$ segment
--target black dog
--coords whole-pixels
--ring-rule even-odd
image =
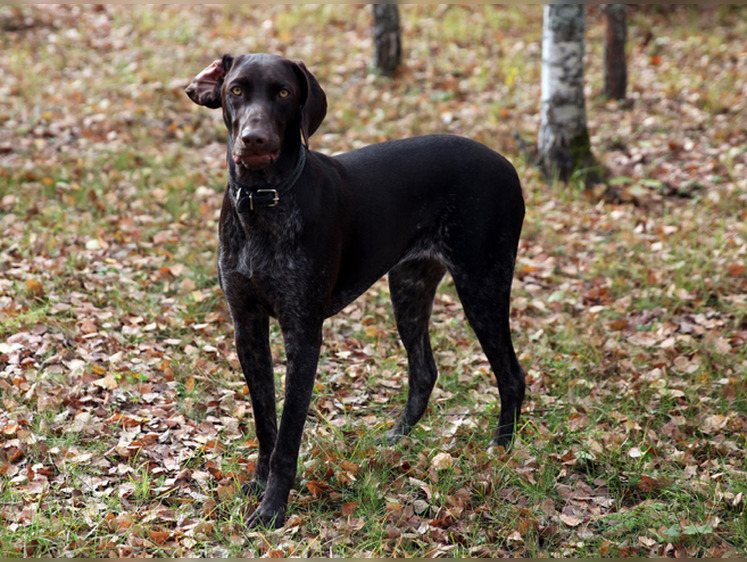
[[[387,272],[398,330],[409,360],[409,389],[405,410],[387,436],[392,443],[409,432],[425,411],[437,374],[427,328],[437,286],[447,270],[452,276],[465,312],[496,375],[503,409],[492,442],[508,448],[513,437],[525,391],[524,375],[515,355],[509,329],[509,297],[524,208],[520,182],[513,166],[502,156],[478,143],[458,136],[434,135],[381,143],[333,157],[308,150],[308,140],[326,116],[326,96],[314,76],[301,63],[266,54],[224,56],[197,75],[185,90],[194,103],[222,110],[228,134],[227,162],[229,179],[220,217],[219,277],[234,323],[237,352],[252,399],[259,453],[253,488],[265,493],[248,526],[282,526],[288,495],[295,479],[300,443],[313,389],[322,338],[322,322],[348,305]],[[279,429],[276,422],[275,393],[269,339],[269,316],[276,317],[283,335],[287,358],[285,401]]]

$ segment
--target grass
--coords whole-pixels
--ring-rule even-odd
[[[610,167],[625,204],[599,203],[575,186],[549,185],[520,153],[510,132],[534,139],[538,125],[541,7],[402,6],[406,63],[395,81],[372,75],[370,9],[359,6],[293,6],[0,8],[0,66],[8,77],[0,91],[7,103],[0,111],[0,554],[7,556],[418,556],[721,556],[747,553],[745,441],[744,263],[745,129],[735,57],[744,49],[744,9],[638,8],[630,12],[630,108],[600,99],[603,24],[595,7],[588,10],[588,108],[593,148]],[[383,281],[326,325],[316,390],[284,529],[248,532],[244,526],[257,501],[237,492],[253,471],[257,453],[250,402],[238,369],[229,316],[214,275],[224,153],[221,114],[197,110],[181,92],[186,79],[223,52],[266,50],[305,60],[326,88],[331,109],[312,146],[329,154],[389,138],[436,132],[464,133],[505,153],[520,171],[528,209],[514,283],[512,321],[515,345],[527,375],[528,395],[515,446],[510,453],[486,449],[501,405],[493,376],[460,307],[452,282],[445,278],[434,306],[432,340],[440,375],[428,411],[411,435],[394,447],[381,442],[405,401],[407,370]],[[271,340],[280,410],[285,358],[278,327],[272,324]],[[665,56],[656,41],[645,41],[650,32],[669,40]]]

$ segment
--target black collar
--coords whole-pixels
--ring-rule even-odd
[[[232,191],[232,196],[237,212],[242,213],[255,210],[257,206],[272,207],[276,206],[280,200],[280,196],[292,188],[300,176],[304,168],[306,160],[306,148],[301,145],[297,163],[290,175],[274,187],[256,188],[251,188],[240,184],[231,178],[229,173],[229,185]]]

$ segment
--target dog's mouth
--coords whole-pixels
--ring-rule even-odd
[[[233,159],[235,163],[244,167],[250,170],[258,170],[266,168],[275,163],[279,155],[279,151],[275,151],[271,152],[247,152],[233,153]]]

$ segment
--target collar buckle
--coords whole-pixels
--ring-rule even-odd
[[[265,203],[268,208],[277,206],[280,200],[278,190],[274,188],[258,189],[254,191],[247,190],[245,195],[244,188],[239,187],[235,197],[235,203],[238,209],[241,211],[245,208],[245,201],[249,201],[249,211],[255,211],[255,203]]]
[[[277,189],[271,188],[269,189],[259,189],[255,192],[258,194],[272,194],[271,203],[266,206],[268,207],[273,207],[279,204],[279,194]],[[253,204],[251,209],[253,211]]]

